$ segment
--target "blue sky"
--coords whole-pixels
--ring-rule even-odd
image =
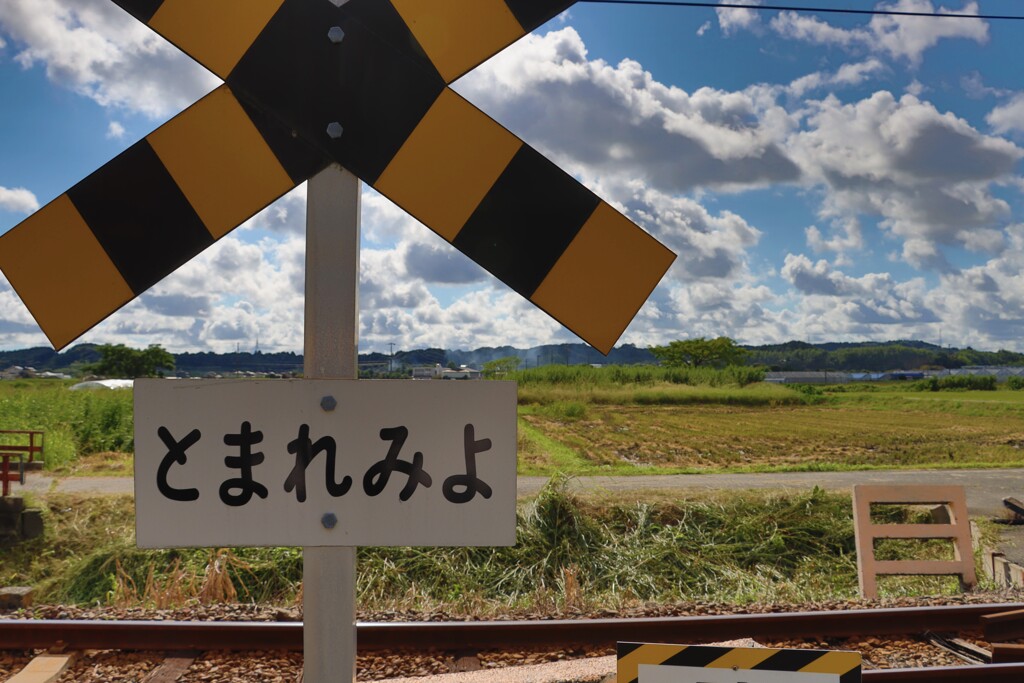
[[[915,338],[979,348],[1024,350],[1024,83],[1018,57],[1024,22],[850,16],[580,3],[461,80],[456,89],[612,203],[679,254],[679,259],[620,341],[649,346],[682,337],[727,335],[745,343]],[[107,0],[3,0],[0,8],[0,234],[207,92],[218,81]],[[159,343],[173,351],[252,349],[301,351],[304,188],[297,189],[81,338],[86,342]],[[529,345],[577,340],[574,336],[371,190],[362,199],[361,349]],[[915,0],[816,2],[792,0],[788,4],[1024,15],[1018,0]],[[0,276],[0,349],[47,343],[22,304]]]

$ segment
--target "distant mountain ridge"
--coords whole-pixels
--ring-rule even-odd
[[[780,370],[888,371],[898,369],[955,368],[973,365],[1007,365],[1024,366],[1024,354],[1005,350],[994,352],[942,347],[927,342],[912,340],[897,340],[885,342],[829,342],[818,344],[796,341],[779,344],[742,347],[749,352],[748,363]],[[450,350],[431,348],[395,352],[394,356],[377,352],[360,354],[359,361],[364,370],[385,372],[411,366],[456,364],[480,368],[487,362],[512,356],[520,357],[524,368],[553,364],[646,364],[657,362],[648,349],[630,344],[615,347],[606,357],[583,343],[565,343],[521,349],[512,346],[484,347],[473,350]],[[199,376],[211,373],[250,372],[285,374],[302,373],[303,355],[291,352],[255,352],[223,353],[203,352],[174,354],[177,371]],[[39,371],[74,371],[101,358],[96,344],[78,344],[58,354],[48,346],[0,352],[0,370],[13,366],[32,367]]]

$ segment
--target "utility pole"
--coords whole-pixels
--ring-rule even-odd
[[[390,351],[389,366],[389,373],[393,372],[394,346],[395,344],[389,342]]]

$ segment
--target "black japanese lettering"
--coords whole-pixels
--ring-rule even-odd
[[[492,443],[490,439],[475,440],[475,429],[473,424],[467,424],[464,429],[464,449],[467,474],[449,476],[444,482],[442,488],[444,496],[448,501],[458,504],[466,503],[472,500],[478,493],[486,499],[491,498],[492,490],[490,486],[477,477],[476,458],[477,454],[490,450]],[[463,492],[456,492],[456,487],[464,487]]]
[[[327,453],[326,472],[326,486],[329,494],[333,497],[339,497],[345,495],[349,490],[352,484],[352,478],[346,475],[339,484],[335,481],[337,448],[335,440],[329,436],[323,437],[314,443],[309,436],[309,427],[306,423],[300,426],[298,438],[290,442],[287,447],[288,452],[295,455],[295,464],[284,484],[284,491],[291,492],[294,488],[298,502],[305,502],[307,497],[306,490],[306,470],[317,454],[323,452]]]
[[[369,468],[363,479],[363,487],[366,494],[372,497],[379,495],[387,485],[391,474],[396,471],[408,475],[409,479],[398,497],[403,502],[409,499],[421,483],[426,487],[432,486],[432,477],[423,470],[423,452],[414,453],[413,462],[399,460],[398,456],[408,436],[408,429],[404,426],[380,429],[380,439],[392,442],[386,457]]]
[[[220,487],[219,493],[222,501],[227,505],[236,507],[246,505],[255,494],[264,500],[268,495],[267,488],[253,479],[253,468],[264,462],[264,454],[260,452],[253,453],[251,447],[263,441],[262,431],[253,432],[249,421],[242,422],[240,434],[226,434],[223,441],[226,445],[239,447],[241,455],[224,457],[225,463],[228,467],[240,470],[240,477],[225,480]],[[235,489],[239,489],[239,494],[231,493]]]
[[[168,451],[159,465],[157,475],[157,486],[160,493],[168,499],[181,502],[196,501],[199,497],[199,492],[196,488],[180,489],[174,488],[169,484],[167,479],[170,468],[174,464],[184,465],[187,461],[186,451],[202,437],[199,429],[194,429],[179,442],[173,436],[166,427],[160,426],[157,431],[158,436],[162,440]]]

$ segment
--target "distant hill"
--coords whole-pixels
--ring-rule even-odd
[[[993,352],[942,347],[922,341],[897,340],[885,342],[832,342],[817,344],[795,341],[780,344],[742,347],[749,351],[748,363],[780,370],[886,371],[899,369],[950,368],[978,365],[1024,366],[1024,354],[1003,350]],[[481,368],[487,362],[512,356],[520,358],[524,368],[553,364],[652,364],[657,361],[648,349],[629,344],[615,347],[606,358],[586,344],[548,344],[523,350],[510,346],[480,348],[473,350],[450,350],[432,348],[396,351],[393,357],[379,352],[360,354],[359,361],[364,373],[406,372],[409,367],[453,364]],[[194,376],[240,372],[271,373],[285,375],[302,373],[303,355],[291,352],[266,353],[257,351],[220,354],[209,352],[175,354],[176,371]],[[0,352],[0,370],[13,366],[32,367],[39,371],[80,371],[83,365],[99,361],[100,355],[95,344],[79,344],[59,353],[45,347]]]
[[[100,361],[100,356],[95,344],[79,344],[59,353],[48,347],[36,347],[22,350],[0,351],[0,369],[5,369],[12,366],[31,367],[39,371],[60,371],[73,369],[78,365]]]

